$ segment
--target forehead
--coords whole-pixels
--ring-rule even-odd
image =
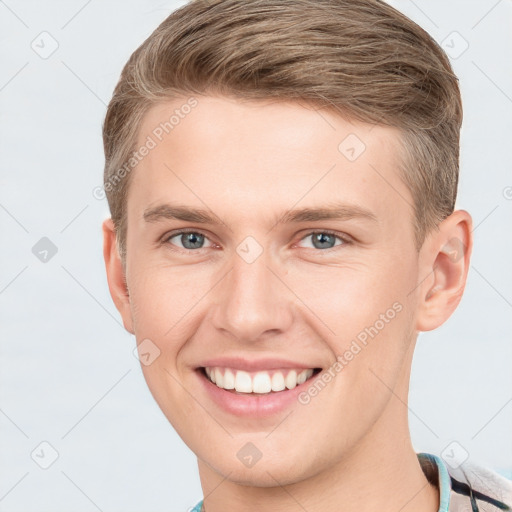
[[[332,111],[320,110],[290,101],[243,101],[221,97],[197,96],[192,99],[184,97],[153,106],[144,117],[139,134],[137,147],[152,147],[135,167],[128,199],[139,212],[148,207],[169,199],[204,207],[213,202],[219,209],[235,209],[241,218],[259,213],[264,214],[269,205],[278,209],[287,209],[299,202],[301,207],[318,206],[324,203],[344,201],[373,209],[378,216],[392,206],[403,214],[410,209],[412,200],[398,173],[399,131],[393,128],[346,120]]]

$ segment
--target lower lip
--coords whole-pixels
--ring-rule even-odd
[[[241,416],[266,417],[283,411],[293,404],[298,402],[298,395],[310,386],[319,373],[315,374],[303,383],[290,390],[289,389],[278,392],[274,392],[259,395],[253,394],[237,394],[220,388],[209,380],[204,374],[202,370],[198,369],[196,371],[207,393],[216,404],[229,413],[234,415]]]

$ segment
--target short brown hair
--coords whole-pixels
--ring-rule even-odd
[[[195,94],[213,94],[250,100],[277,99],[304,101],[335,112],[345,118],[399,128],[400,135],[399,173],[411,191],[414,202],[416,248],[420,248],[427,233],[454,211],[458,180],[460,127],[462,123],[462,104],[457,78],[444,51],[427,32],[401,13],[381,0],[197,0],[190,2],[167,17],[131,56],[125,66],[108,107],[103,128],[105,159],[104,184],[123,262],[126,255],[126,200],[131,174],[119,172],[133,154],[142,120],[149,108],[159,102]]]

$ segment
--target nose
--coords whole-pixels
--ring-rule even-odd
[[[285,331],[291,326],[293,319],[293,309],[292,294],[284,283],[283,274],[274,268],[265,250],[254,262],[246,262],[236,251],[230,261],[230,270],[220,283],[215,294],[215,302],[212,320],[214,327],[229,334],[239,342],[253,342]]]

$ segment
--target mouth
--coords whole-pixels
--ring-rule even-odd
[[[227,367],[199,367],[198,371],[204,378],[217,387],[234,395],[257,396],[273,395],[291,390],[314,378],[317,374],[321,372],[322,368],[295,368],[275,369],[263,371],[250,372]]]

